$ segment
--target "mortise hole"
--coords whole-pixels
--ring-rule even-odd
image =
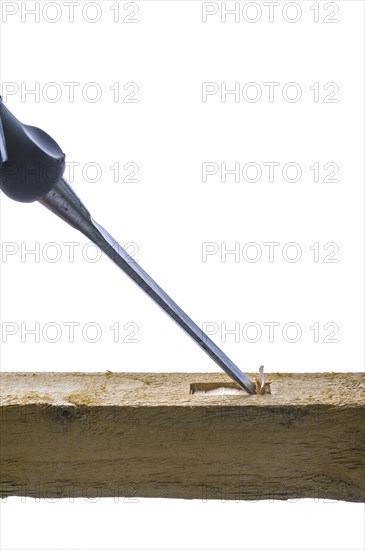
[[[196,383],[190,384],[190,394],[201,395],[250,395],[246,391],[237,384],[233,382],[223,383]]]

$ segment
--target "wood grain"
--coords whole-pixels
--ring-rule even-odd
[[[165,497],[205,499],[242,500],[313,498],[365,502],[364,466],[365,434],[365,375],[360,373],[265,374],[271,384],[272,395],[250,396],[243,391],[235,394],[204,393],[204,387],[233,386],[226,374],[148,373],[107,373],[2,373],[1,378],[1,465],[1,496],[19,495],[44,498],[109,497],[134,500],[140,497]]]

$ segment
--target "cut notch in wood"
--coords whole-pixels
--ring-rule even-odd
[[[250,394],[242,388],[236,383],[232,382],[214,382],[206,383],[203,382],[199,383],[194,383],[190,385],[190,393],[194,395],[206,395],[210,396],[215,395],[245,395],[249,396]]]

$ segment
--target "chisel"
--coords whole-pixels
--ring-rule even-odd
[[[35,127],[23,124],[9,111],[0,98],[0,187],[5,194],[16,201],[27,202],[38,201],[66,222],[78,230],[94,243],[179,325],[232,379],[250,394],[256,394],[256,386],[191,319],[111,236],[106,230],[95,221],[64,177],[65,163],[65,155],[57,143],[45,132]]]

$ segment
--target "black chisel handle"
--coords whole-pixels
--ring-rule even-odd
[[[1,142],[0,153],[0,189],[12,199],[23,202],[32,202],[38,200],[49,192],[62,178],[65,168],[65,155],[57,143],[46,133],[41,129],[21,123],[5,106],[0,97],[0,138]]]

